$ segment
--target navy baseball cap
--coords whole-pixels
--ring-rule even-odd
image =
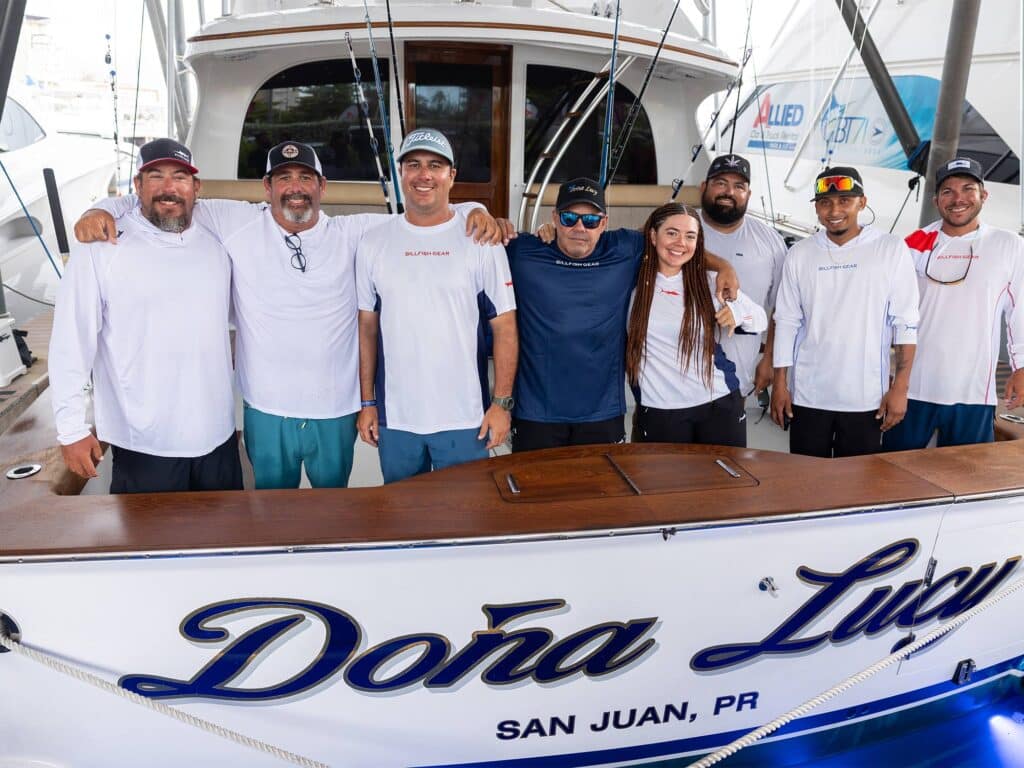
[[[316,152],[310,145],[293,141],[285,141],[272,148],[268,153],[265,175],[269,176],[276,168],[287,165],[300,165],[311,169],[319,176],[323,176],[322,166]]]
[[[183,166],[193,175],[198,174],[198,170],[193,164],[191,151],[184,145],[170,138],[161,138],[149,142],[139,147],[137,163],[139,173],[152,165],[163,162],[173,162]]]
[[[598,181],[585,177],[581,177],[565,182],[560,186],[555,207],[556,211],[562,211],[574,204],[589,204],[602,213],[606,213],[606,207],[604,191]]]
[[[936,171],[935,185],[937,189],[941,185],[943,181],[952,176],[968,176],[984,184],[984,173],[981,164],[972,158],[957,157],[939,167]]]
[[[744,157],[733,154],[717,156],[711,163],[706,176],[706,181],[716,176],[728,173],[734,173],[742,177],[749,183],[751,180],[751,171],[750,164]]]

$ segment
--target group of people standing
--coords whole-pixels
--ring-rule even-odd
[[[510,437],[513,451],[626,440],[626,383],[637,401],[633,440],[746,445],[745,396],[771,386],[771,417],[790,432],[791,451],[818,456],[842,456],[925,446],[937,428],[941,445],[991,440],[1001,316],[1006,315],[1012,373],[1005,393],[1012,407],[1024,396],[1024,314],[1017,302],[1024,285],[1024,246],[1016,235],[980,224],[985,182],[976,161],[958,158],[939,169],[936,199],[942,220],[903,241],[858,223],[867,195],[854,168],[828,168],[817,177],[813,194],[821,231],[788,250],[776,231],[746,214],[751,175],[748,160],[732,154],[714,158],[701,188],[701,210],[671,202],[652,211],[642,230],[611,229],[603,188],[586,177],[561,184],[550,224],[536,234],[517,233],[475,204],[449,205],[456,157],[446,136],[430,128],[411,131],[396,154],[406,211],[401,215],[326,216],[319,209],[326,182],[314,148],[291,140],[269,150],[264,179],[265,205],[196,198],[201,185],[188,148],[165,138],[141,147],[134,196],[104,201],[76,224],[77,239],[57,301],[49,364],[58,434],[68,468],[84,477],[95,476],[101,439],[113,446],[113,492],[241,488],[228,327],[235,323],[234,370],[243,401],[244,444],[259,488],[297,487],[302,467],[315,487],[347,486],[356,436],[377,447],[385,483],[481,457]],[[96,435],[87,421],[87,388],[92,381]]]

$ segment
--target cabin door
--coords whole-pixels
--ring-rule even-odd
[[[511,48],[507,46],[442,43],[405,43],[406,83],[405,106],[408,130],[418,127],[431,127],[442,131],[452,143],[458,175],[451,194],[451,202],[479,201],[495,216],[508,216],[510,103],[509,99]]]

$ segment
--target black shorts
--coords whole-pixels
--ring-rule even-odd
[[[721,445],[739,447],[746,447],[746,416],[743,396],[736,391],[705,404],[684,409],[658,409],[640,405],[637,409],[633,438],[634,442],[662,442]]]
[[[877,411],[855,412],[832,411],[801,406],[793,404],[793,416],[789,428],[791,453],[825,458],[863,455],[881,452],[881,420],[875,418]]]
[[[197,457],[161,457],[129,450],[112,445],[112,478],[110,492],[114,494],[212,490],[242,490],[242,475],[236,433],[232,434],[226,441],[206,455]]]
[[[624,417],[622,415],[602,421],[570,423],[539,422],[513,418],[512,423],[512,451],[518,452],[548,448],[592,444],[620,443],[625,441]]]

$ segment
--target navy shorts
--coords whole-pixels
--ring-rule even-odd
[[[883,436],[883,445],[886,450],[893,451],[917,449],[926,447],[934,432],[938,430],[937,447],[994,442],[995,405],[961,404],[944,405],[909,399],[906,418]]]

